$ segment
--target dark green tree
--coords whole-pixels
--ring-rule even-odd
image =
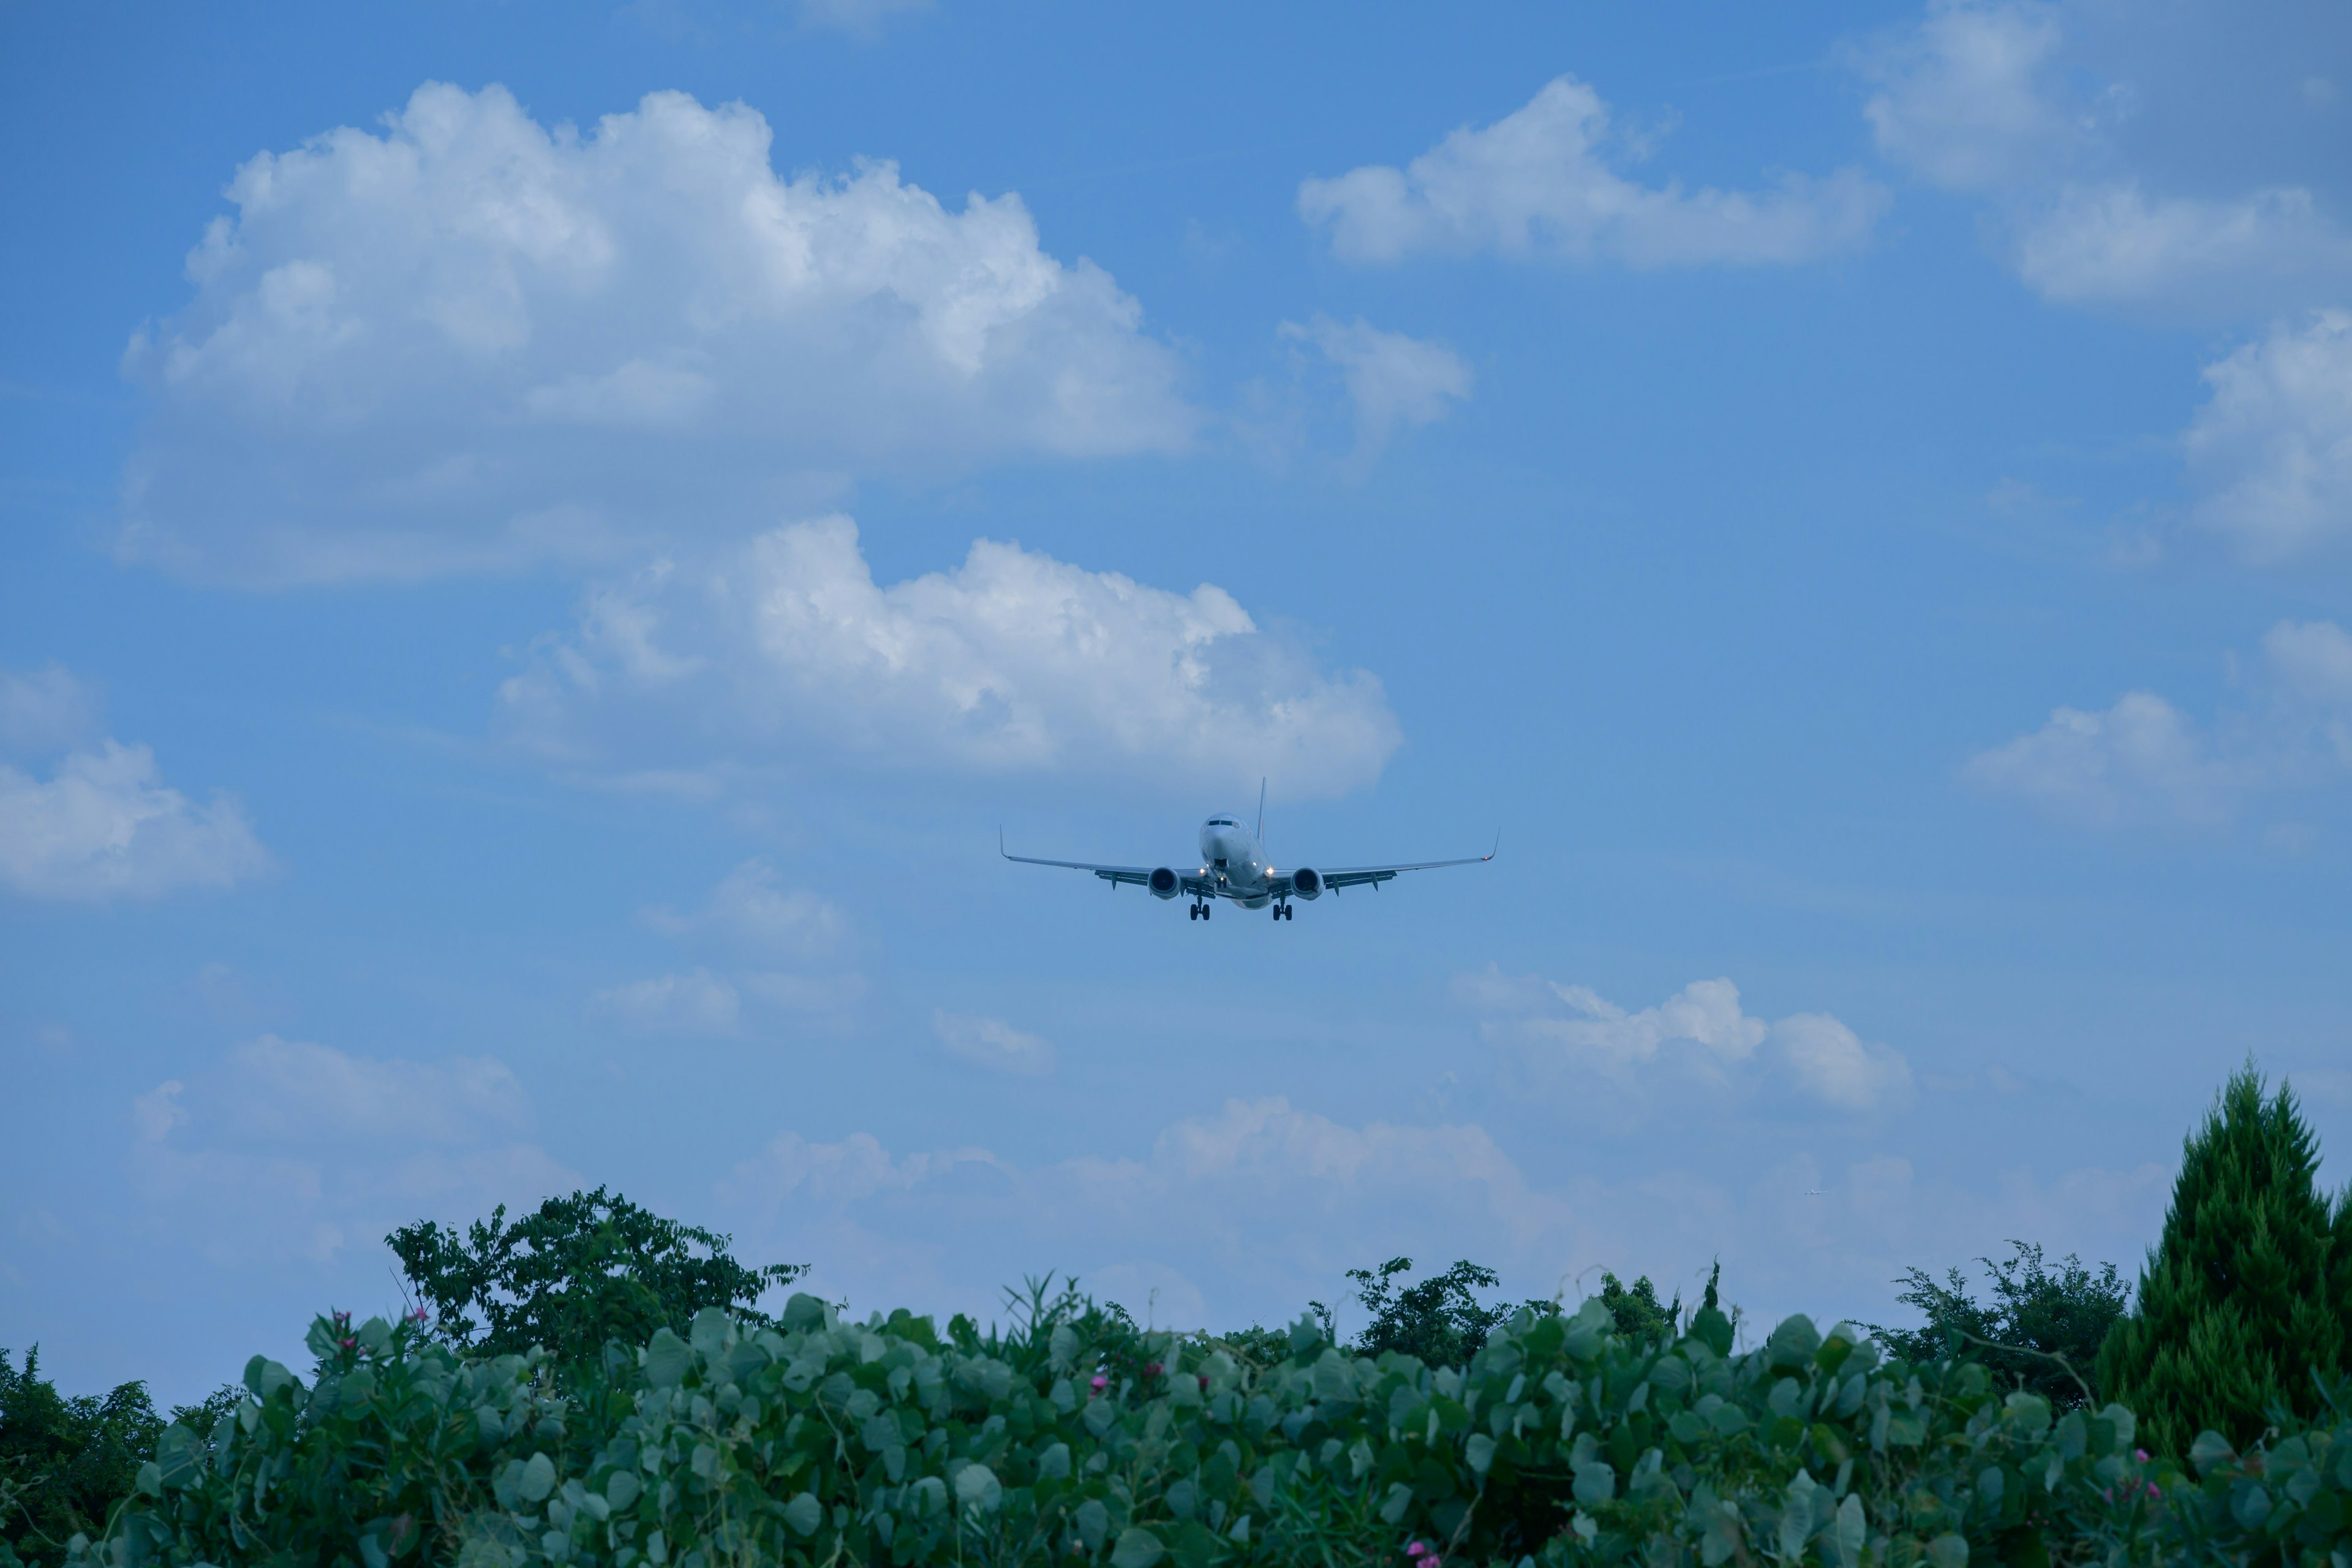
[[[611,1340],[638,1345],[663,1325],[683,1333],[696,1311],[715,1305],[756,1319],[755,1303],[768,1289],[791,1283],[806,1272],[806,1265],[741,1266],[728,1251],[732,1237],[664,1218],[602,1187],[545,1201],[536,1212],[509,1224],[504,1205],[463,1233],[422,1220],[386,1237],[436,1332],[458,1348],[487,1355],[518,1353],[537,1343],[566,1362],[591,1359]]]
[[[1483,1347],[1489,1333],[1518,1309],[1519,1303],[1484,1305],[1474,1292],[1496,1288],[1499,1279],[1495,1271],[1465,1260],[1417,1284],[1399,1288],[1396,1279],[1414,1268],[1411,1258],[1396,1258],[1376,1269],[1349,1269],[1348,1273],[1370,1320],[1352,1348],[1369,1357],[1391,1350],[1417,1357],[1431,1366],[1462,1366]],[[1327,1335],[1336,1340],[1334,1314],[1319,1301],[1309,1306],[1325,1325]],[[1540,1312],[1557,1311],[1557,1303],[1543,1300],[1525,1304]]]
[[[37,1346],[16,1366],[6,1350],[0,1348],[0,1553],[11,1551],[29,1563],[62,1562],[66,1544],[76,1532],[99,1535],[114,1503],[131,1492],[140,1466],[150,1457],[165,1423],[156,1413],[142,1382],[125,1383],[105,1396],[64,1396],[40,1373]]]
[[[2116,1321],[2099,1358],[2104,1394],[2136,1411],[2145,1445],[2177,1458],[2186,1455],[2200,1430],[2212,1429],[2241,1448],[2260,1436],[2276,1409],[2312,1415],[2320,1403],[2312,1373],[2340,1378],[2346,1370],[2346,1333],[2352,1309],[2337,1241],[2348,1227],[2340,1208],[2334,1214],[2316,1185],[2317,1147],[2287,1086],[2268,1099],[2252,1063],[2230,1079],[2201,1126],[2187,1139],[2169,1212],[2138,1283],[2135,1310]]]
[[[1640,1277],[1632,1288],[1625,1287],[1612,1272],[1603,1270],[1600,1299],[1612,1315],[1617,1333],[1628,1339],[1653,1344],[1671,1343],[1679,1332],[1681,1305],[1678,1291],[1672,1303],[1663,1304],[1656,1300],[1654,1285],[1646,1276]]]
[[[2095,1273],[2071,1253],[2053,1268],[2040,1246],[2012,1240],[2007,1259],[1978,1258],[1989,1276],[1990,1300],[1976,1300],[1962,1269],[1951,1268],[1941,1283],[1922,1268],[1913,1266],[1897,1280],[1907,1287],[1895,1300],[1918,1310],[1927,1321],[1916,1330],[1866,1325],[1889,1352],[1916,1363],[1958,1355],[1983,1361],[2004,1383],[2046,1397],[2059,1410],[2105,1403],[2098,1393],[2098,1356],[2107,1334],[2126,1310],[2131,1289],[2113,1263],[2103,1263]]]

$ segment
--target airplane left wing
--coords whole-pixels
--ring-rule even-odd
[[[1371,885],[1375,887],[1406,871],[1491,862],[1500,847],[1498,839],[1496,846],[1487,856],[1448,859],[1433,862],[1411,863],[1351,868],[1318,868],[1317,875],[1324,888],[1335,891],[1352,886]]]

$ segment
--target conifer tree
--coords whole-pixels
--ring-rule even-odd
[[[2231,1079],[2201,1127],[2188,1138],[2166,1226],[2140,1279],[2134,1310],[2116,1322],[2099,1356],[2104,1394],[2135,1410],[2143,1443],[2177,1458],[2185,1458],[2200,1430],[2212,1429],[2241,1448],[2261,1436],[2274,1407],[2313,1414],[2319,1404],[2311,1372],[2339,1378],[2345,1371],[2347,1267],[2337,1255],[2338,1237],[2352,1231],[2340,1205],[2335,1214],[2316,1185],[2317,1147],[2287,1086],[2268,1100],[2252,1062]]]

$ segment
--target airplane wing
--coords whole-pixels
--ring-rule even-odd
[[[1366,885],[1378,886],[1403,872],[1471,864],[1483,864],[1492,860],[1500,847],[1498,838],[1496,848],[1486,856],[1425,862],[1349,868],[1317,868],[1324,887],[1335,892],[1347,887]],[[1286,872],[1279,879],[1287,887],[1289,878]]]
[[[1005,858],[1014,862],[1086,870],[1116,886],[1123,884],[1148,886],[1153,868],[1146,867],[1113,866],[1012,855],[1004,847],[1001,832],[1000,853]],[[1182,893],[1197,895],[1215,890],[1209,880],[1194,872],[1178,871],[1180,889]]]

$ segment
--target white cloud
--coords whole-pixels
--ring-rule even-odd
[[[1643,186],[1609,167],[1609,111],[1592,89],[1566,75],[1546,85],[1528,105],[1488,127],[1459,129],[1403,168],[1367,165],[1333,179],[1307,179],[1298,190],[1298,211],[1309,224],[1328,228],[1336,254],[1359,263],[1395,262],[1412,255],[1496,253],[1517,259],[1611,260],[1639,268],[1720,264],[1786,264],[1808,261],[1863,244],[1888,204],[1885,191],[1853,170],[1822,178],[1787,174],[1775,189],[1753,193]]]
[[[2263,645],[2267,664],[2288,690],[2300,699],[2324,705],[2352,708],[2352,636],[2333,622],[2279,623],[2265,635]]]
[[[2058,820],[2098,829],[2173,824],[2208,827],[2227,822],[2250,797],[2263,792],[2341,782],[2352,769],[2352,636],[2333,622],[2282,622],[2266,632],[2253,685],[2267,700],[2226,720],[2210,740],[2178,708],[2150,691],[2130,691],[2102,713],[2060,707],[2042,729],[1971,757],[1963,776],[1988,792],[2018,797]],[[2307,826],[2274,823],[2271,837],[2283,845],[2309,834]]]
[[[1880,151],[1936,185],[1982,193],[1996,206],[2010,262],[2029,288],[2058,302],[2201,316],[2273,310],[2324,302],[2352,285],[2352,237],[2324,194],[2302,183],[2223,172],[2245,162],[2232,150],[2228,89],[2200,60],[2160,61],[2144,26],[2063,4],[1935,0],[1918,22],[1851,53],[1855,68],[1876,88],[1864,107]],[[2158,116],[2175,133],[2155,142],[2134,133],[2136,121]],[[2142,79],[2154,70],[2155,103],[2142,103]],[[2180,28],[2179,42],[2196,47],[2196,29]]]
[[[1454,977],[1454,998],[1482,1015],[1485,1034],[1513,1052],[1531,1088],[1539,1093],[1587,1097],[1598,1080],[1637,1093],[1646,1075],[1732,1090],[1750,1090],[1769,1081],[1785,1082],[1813,1101],[1849,1112],[1881,1112],[1908,1104],[1915,1088],[1906,1058],[1887,1046],[1861,1040],[1849,1026],[1828,1014],[1798,1014],[1774,1023],[1745,1014],[1736,984],[1725,978],[1696,981],[1656,1005],[1631,1013],[1586,986],[1505,974],[1494,965]]]
[[[2108,827],[2167,821],[2210,825],[2226,818],[2242,779],[2216,759],[2210,745],[2187,717],[2159,695],[2133,690],[2101,713],[2059,707],[2042,729],[1971,757],[1964,772],[1969,781],[1989,792],[2017,796],[2056,818],[2084,826]]]
[[[1940,185],[1971,190],[2002,184],[2044,167],[2079,132],[2049,99],[2043,81],[2062,41],[2056,9],[2042,4],[1978,5],[1937,3],[1916,28],[1856,55],[1858,68],[1878,88],[1864,107],[1880,151]]]
[[[773,867],[756,858],[740,865],[717,885],[703,909],[682,915],[667,906],[655,906],[641,912],[646,924],[659,932],[682,939],[708,940],[743,954],[811,962],[835,957],[845,943],[848,920],[836,906],[808,889],[779,888]]]
[[[1056,1055],[1050,1040],[1015,1029],[1003,1019],[949,1013],[935,1009],[930,1022],[934,1035],[951,1056],[994,1071],[1023,1077],[1041,1076],[1052,1070]]]
[[[775,174],[768,122],[740,103],[709,110],[682,93],[658,93],[583,132],[536,123],[505,89],[425,85],[375,133],[345,127],[245,164],[228,188],[237,216],[217,219],[188,262],[195,296],[176,318],[133,339],[126,367],[155,397],[153,418],[130,469],[121,552],[195,577],[266,584],[508,568],[543,558],[606,557],[628,542],[706,529],[734,531],[789,497],[826,494],[846,470],[965,464],[999,456],[1087,457],[1183,448],[1195,426],[1171,353],[1141,331],[1139,309],[1099,268],[1047,255],[1019,196],[979,197],[950,210],[884,162],[859,162],[846,176]]]
[[[2021,224],[2015,249],[2015,265],[2024,282],[2046,298],[2064,302],[2197,310],[2202,301],[2229,297],[2249,306],[2294,300],[2312,287],[2329,291],[2352,282],[2352,235],[2318,211],[2311,192],[2299,188],[2268,189],[2224,200],[2148,196],[2135,181],[2062,189]]]
[[[741,1004],[736,986],[702,968],[685,973],[672,973],[592,994],[587,1013],[593,1020],[626,1033],[644,1035],[721,1036],[734,1033]]]
[[[2253,561],[2279,562],[2352,538],[2352,311],[2324,310],[2237,350],[2203,371],[2212,396],[2198,412],[2184,439],[2192,476],[2202,491],[2192,516],[2199,524],[2229,539]]]
[[[1424,426],[1445,418],[1454,404],[1469,398],[1475,378],[1469,364],[1444,344],[1377,329],[1360,318],[1347,325],[1318,314],[1308,324],[1283,323],[1283,334],[1311,342],[1339,372],[1355,409],[1358,454],[1366,458],[1384,447],[1400,426]]]
[[[95,689],[54,662],[25,674],[0,668],[0,752],[43,754],[79,745],[97,736],[100,703]]]
[[[659,569],[590,596],[576,634],[551,644],[500,690],[500,728],[515,742],[572,763],[688,769],[821,751],[866,765],[983,773],[1062,770],[1226,787],[1272,773],[1291,796],[1339,794],[1375,779],[1401,737],[1377,679],[1360,669],[1327,677],[1306,654],[1265,634],[1226,592],[1211,584],[1180,595],[991,541],[975,542],[961,566],[884,587],[876,583],[845,517],[778,528],[697,573]]]
[[[105,741],[97,751],[73,752],[59,761],[47,781],[0,764],[0,884],[26,897],[90,902],[151,898],[188,888],[226,888],[268,870],[271,860],[251,832],[235,802],[221,795],[201,806],[162,782],[150,749]]]
[[[509,1070],[493,1058],[459,1058],[436,1063],[353,1056],[326,1046],[265,1036],[235,1047],[217,1063],[159,1085],[131,1102],[131,1173],[152,1223],[219,1263],[248,1265],[294,1258],[321,1264],[416,1218],[469,1219],[485,1215],[495,1203],[530,1204],[578,1180],[524,1136],[532,1117],[528,1099]]]

